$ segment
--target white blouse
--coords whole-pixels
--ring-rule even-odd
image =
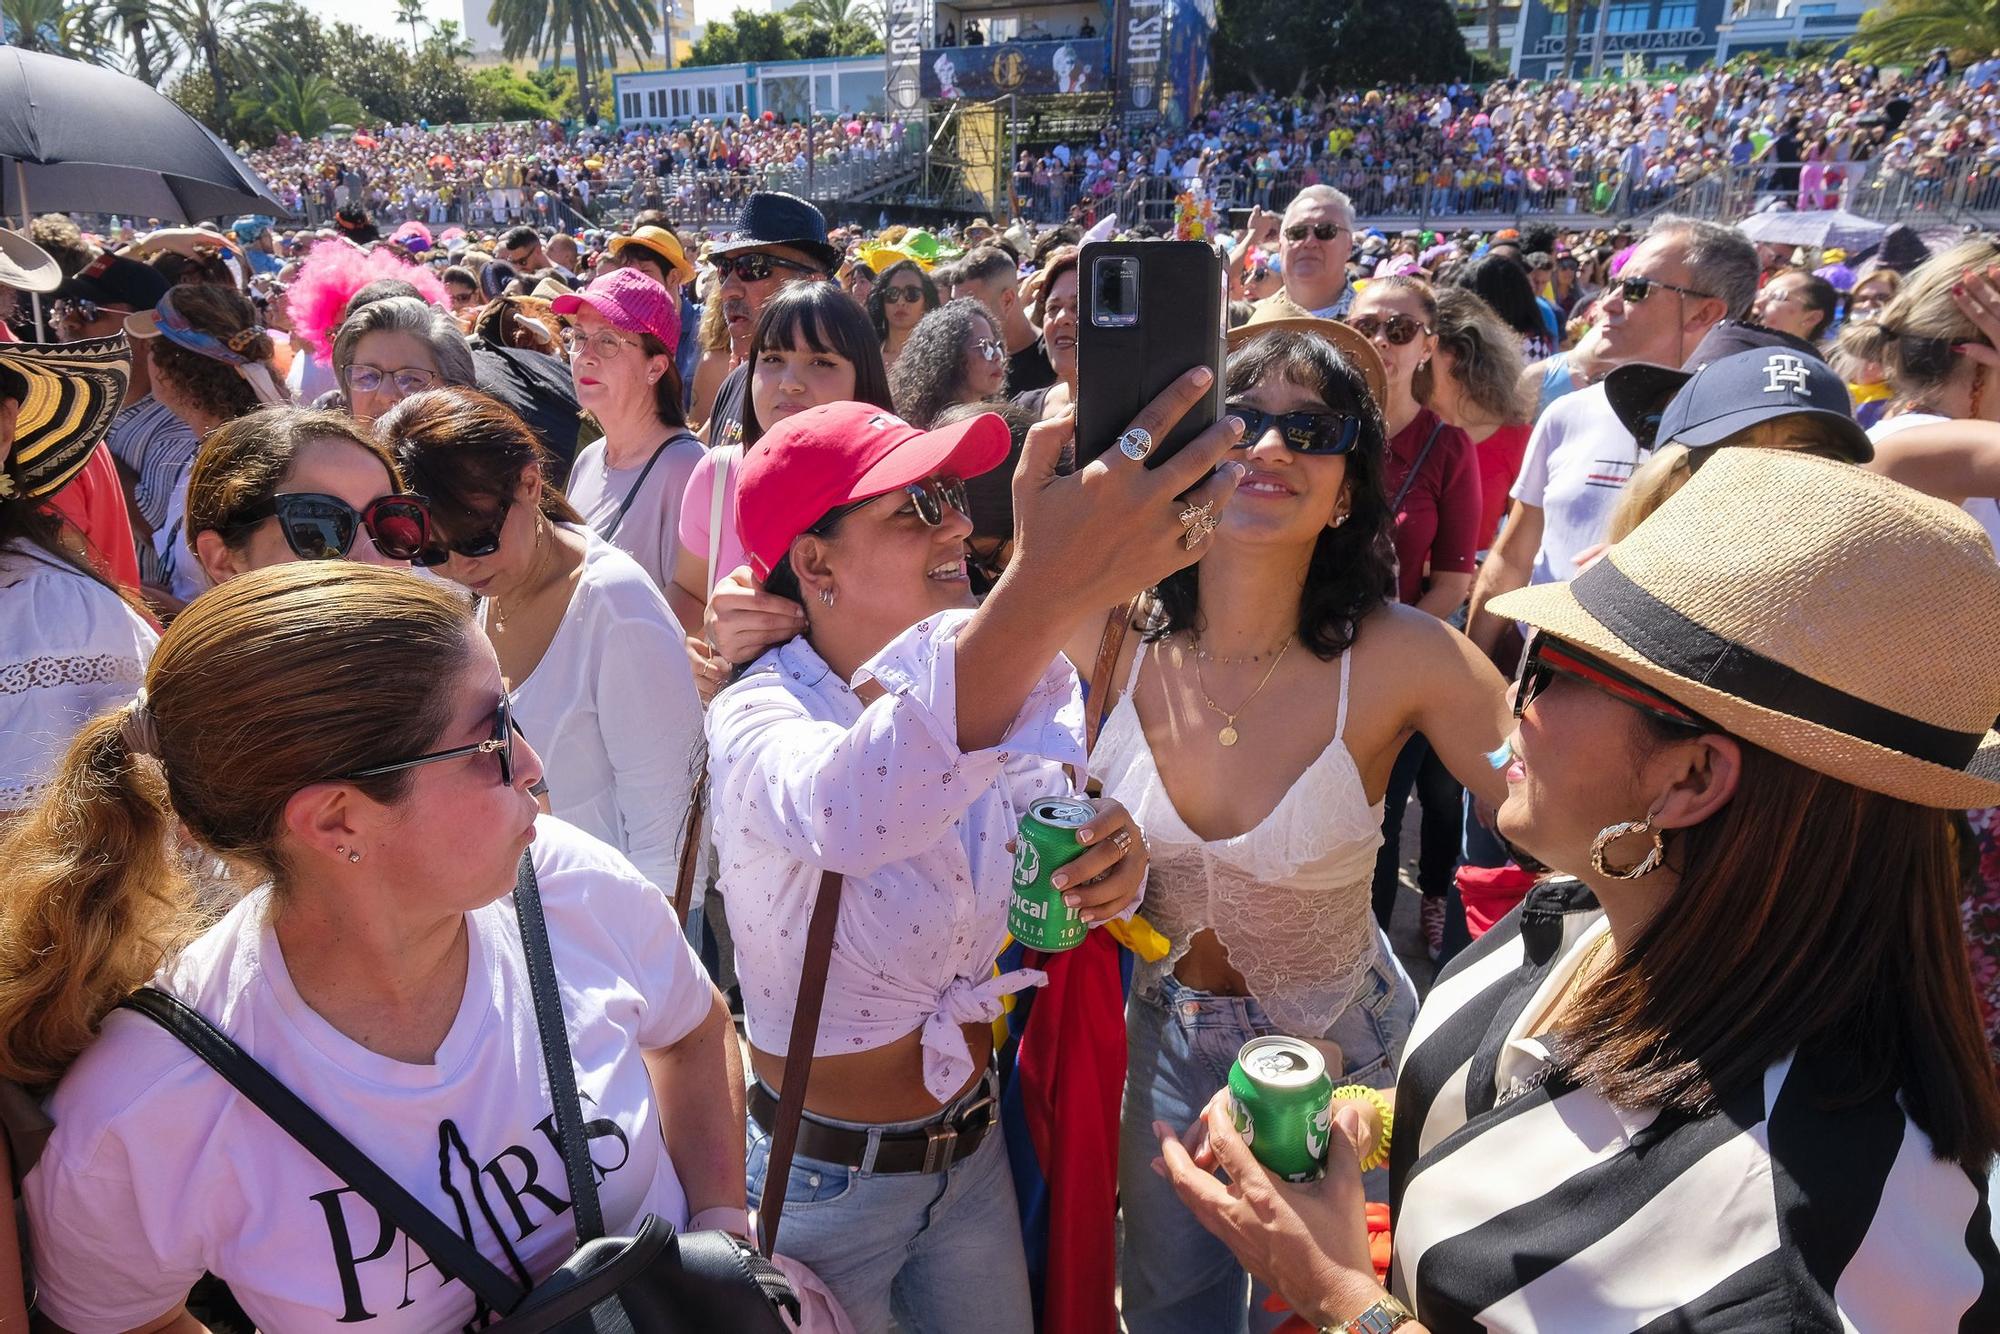
[[[942,1103],[964,1086],[974,1071],[959,1025],[997,1018],[1004,996],[1047,980],[1035,969],[994,976],[993,963],[1005,940],[1018,812],[1039,795],[1070,791],[1064,765],[1082,766],[1082,701],[1076,674],[1063,658],[1051,663],[998,747],[966,753],[957,744],[955,641],[972,613],[952,610],[917,623],[860,668],[853,681],[870,678],[887,693],[865,707],[802,637],[769,651],[712,702],[708,718],[715,835],[751,1043],[768,1054],[786,1053],[809,919],[823,869],[846,877],[814,1055],[825,1056],[880,1048],[922,1027],[925,1088]]]
[[[23,810],[34,803],[78,729],[98,713],[126,704],[136,695],[158,636],[113,590],[37,547],[18,541],[0,548],[0,812]]]
[[[617,848],[654,884],[670,891],[676,881],[680,841],[701,758],[701,710],[682,633],[658,588],[630,556],[589,533],[579,582],[550,645],[530,675],[514,687],[511,697],[516,721],[544,763],[552,813]]]

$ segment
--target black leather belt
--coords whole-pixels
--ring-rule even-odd
[[[881,1174],[929,1174],[942,1172],[972,1154],[995,1123],[998,1101],[982,1088],[983,1096],[953,1117],[910,1130],[881,1132],[872,1171]],[[796,1153],[800,1156],[851,1168],[863,1167],[872,1132],[820,1123],[808,1112],[800,1120]],[[761,1081],[754,1081],[748,1092],[748,1109],[754,1121],[768,1133],[776,1117],[777,1099]]]

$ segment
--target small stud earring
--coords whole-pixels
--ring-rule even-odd
[[[1349,514],[1344,511],[1335,515],[1328,526],[1331,528],[1337,529],[1347,521]]]
[[[351,863],[357,863],[361,861],[363,855],[361,851],[357,849],[348,852],[348,861]]]

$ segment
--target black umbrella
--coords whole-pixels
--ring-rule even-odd
[[[249,166],[210,131],[148,85],[114,71],[57,56],[0,46],[0,214],[27,217],[29,210],[119,214],[184,223],[242,212],[281,213],[285,211]]]

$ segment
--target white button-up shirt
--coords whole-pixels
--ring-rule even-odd
[[[871,678],[886,693],[865,707],[802,637],[771,650],[712,702],[707,724],[720,879],[735,945],[750,1041],[768,1054],[786,1053],[811,911],[823,869],[846,877],[814,1055],[829,1056],[883,1047],[921,1027],[926,1088],[939,1102],[948,1101],[974,1074],[960,1025],[997,1018],[1003,996],[1047,980],[1034,969],[993,976],[993,963],[1004,942],[1013,866],[1007,847],[1028,801],[1071,790],[1065,764],[1083,771],[1082,704],[1077,675],[1060,656],[1045,671],[999,746],[966,754],[957,744],[955,640],[972,613],[952,610],[918,622],[860,668],[853,681]]]

